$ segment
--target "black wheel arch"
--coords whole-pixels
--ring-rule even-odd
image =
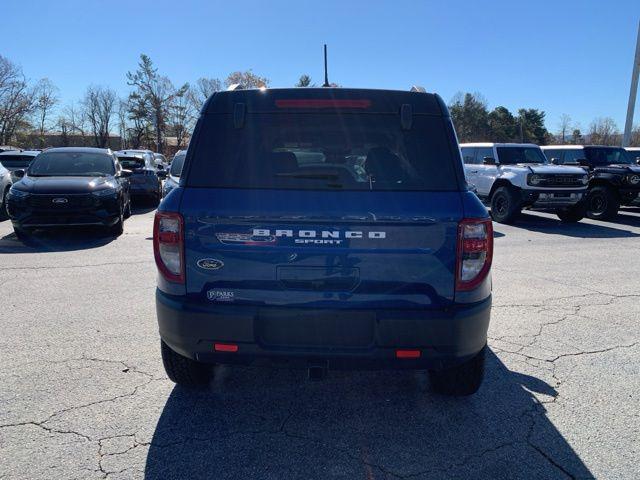
[[[519,187],[514,186],[509,180],[505,179],[499,179],[494,182],[494,183],[489,194],[488,199],[490,201],[492,197],[496,190],[500,187],[507,187],[512,189],[517,192],[521,192],[521,188]]]

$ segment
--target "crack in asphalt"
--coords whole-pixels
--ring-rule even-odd
[[[24,267],[8,267],[0,268],[0,273],[7,271],[17,271],[21,270],[30,271],[49,270],[66,269],[85,268],[96,267],[122,265],[152,264],[154,264],[153,260],[145,260],[143,261],[119,262],[113,262],[90,264],[73,265],[57,266],[46,266]]]
[[[146,376],[148,380],[135,386],[131,392],[79,405],[73,406],[58,410],[53,413],[43,420],[39,421],[34,420],[4,424],[0,425],[0,429],[14,427],[33,425],[41,428],[50,433],[69,434],[74,434],[88,441],[94,441],[91,437],[82,433],[71,430],[62,430],[46,425],[53,419],[65,413],[93,406],[116,401],[125,398],[135,396],[139,389],[154,381],[164,380],[164,378],[160,379],[156,379],[153,375],[126,364],[125,362],[117,360],[109,360],[83,356],[83,357],[54,362],[58,364],[69,363],[75,361],[88,361],[121,365],[128,371]]]
[[[97,443],[98,469],[94,470],[105,478],[125,472],[130,468],[112,471],[105,469],[104,460],[109,457],[125,455],[139,447],[168,448],[177,445],[193,442],[208,442],[220,438],[220,434],[205,436],[190,436],[171,442],[159,443],[152,440],[147,442],[138,439],[136,433],[112,435],[95,439],[79,431],[67,430],[46,425],[53,419],[67,412],[115,401],[137,395],[140,389],[154,381],[163,381],[167,378],[157,378],[152,374],[141,370],[122,361],[83,356],[49,363],[62,364],[78,361],[85,361],[118,365],[127,371],[145,376],[148,380],[134,386],[132,391],[104,399],[58,410],[42,421],[29,421],[0,425],[0,428],[27,426],[33,425],[43,429],[51,434],[74,435],[87,442]],[[296,414],[292,412],[282,419],[278,428],[233,431],[225,433],[224,436],[245,435],[274,434],[316,443],[339,452],[369,468],[373,468],[387,476],[402,479],[407,479],[430,474],[442,474],[447,476],[456,470],[489,454],[511,446],[526,445],[533,449],[550,465],[565,477],[575,479],[574,475],[541,446],[535,443],[533,437],[537,423],[546,413],[545,405],[556,403],[561,396],[558,391],[550,400],[536,400],[536,405],[521,414],[529,418],[530,424],[524,440],[515,440],[488,447],[442,469],[422,471],[402,474],[369,460],[362,455],[355,455],[349,449],[336,446],[323,439],[306,436],[288,430],[287,425]],[[556,362],[562,358],[605,353],[619,349],[635,348],[640,342],[613,346],[601,349],[557,354],[551,358],[542,358],[521,352],[526,348],[534,346],[545,331],[548,326],[557,325],[571,318],[583,316],[581,310],[585,307],[596,305],[612,305],[617,299],[640,297],[640,295],[614,295],[597,292],[608,299],[605,303],[549,308],[549,304],[507,304],[495,306],[494,308],[510,308],[514,307],[539,308],[538,313],[558,313],[559,309],[573,309],[570,313],[564,312],[560,317],[548,322],[541,323],[533,335],[504,335],[500,337],[490,337],[490,340],[499,341],[519,347],[516,351],[505,350],[492,346],[495,350],[523,357],[525,361],[534,360],[550,367],[551,375],[555,382],[554,388],[557,392],[562,383],[556,372]],[[132,438],[132,444],[123,449],[110,452],[105,452],[105,442],[118,438]],[[511,340],[529,337],[528,344],[517,343]],[[565,297],[561,299],[586,298],[593,294]],[[543,368],[539,365],[531,365],[535,368]]]

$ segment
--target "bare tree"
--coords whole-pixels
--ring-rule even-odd
[[[52,110],[58,102],[58,96],[57,98],[58,88],[47,78],[43,78],[35,85],[35,112],[40,144],[41,148],[45,146],[45,139],[44,137],[47,126],[47,122]]]
[[[312,80],[310,76],[306,74],[302,74],[304,75],[301,75],[298,81],[295,86],[296,87],[312,87],[316,84],[312,84]]]
[[[193,107],[197,111],[199,111],[206,100],[214,93],[222,90],[222,82],[218,79],[201,77],[196,82],[196,83],[189,88],[188,95]]]
[[[589,137],[589,142],[593,144],[602,145],[613,145],[617,143],[617,138],[621,135],[614,120],[608,116],[603,118],[597,118],[590,124]]]
[[[631,133],[630,146],[639,147],[640,147],[640,125],[635,125],[633,128]]]
[[[84,111],[92,132],[95,146],[101,148],[105,148],[109,146],[110,123],[115,112],[117,97],[116,92],[106,87],[94,86],[90,86],[87,90],[83,102]]]
[[[251,69],[244,72],[238,71],[229,74],[225,81],[225,85],[228,87],[235,84],[239,84],[243,86],[243,88],[257,88],[268,87],[270,81],[266,77],[262,77],[253,73]]]
[[[163,144],[162,141],[166,126],[166,120],[170,104],[175,95],[183,95],[187,92],[189,85],[185,84],[177,90],[168,78],[158,74],[157,70],[154,66],[152,60],[147,55],[141,54],[138,69],[134,72],[127,72],[128,85],[136,87],[136,91],[132,92],[129,99],[136,103],[142,102],[146,109],[150,118],[156,134],[156,151],[161,152]]]
[[[34,89],[30,88],[21,68],[6,58],[0,55],[0,144],[4,144],[9,143],[19,129],[24,129],[30,126],[29,121],[29,116],[34,112],[35,98]]]
[[[119,134],[121,141],[121,148],[127,148],[127,134],[128,126],[127,124],[128,104],[126,100],[120,99],[118,102],[117,114],[118,128]]]
[[[571,117],[567,114],[561,114],[559,122],[559,135],[561,139],[561,143],[564,144],[566,143],[566,139],[571,131],[572,127],[572,121]]]
[[[187,92],[180,92],[173,97],[169,107],[168,126],[168,131],[172,133],[176,138],[177,148],[180,149],[184,146],[191,130],[195,119],[195,111],[193,102]]]

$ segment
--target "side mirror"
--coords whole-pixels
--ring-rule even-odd
[[[159,170],[157,173],[158,178],[162,179],[166,179],[167,175],[167,172],[163,170]]]
[[[131,177],[133,172],[131,170],[123,169],[122,169],[119,176],[126,178]]]
[[[483,164],[486,165],[497,165],[497,163],[495,159],[492,157],[487,156],[483,157]]]
[[[13,172],[14,177],[18,178],[22,178],[24,177],[26,172],[25,171],[24,169],[18,169],[14,171]]]
[[[554,158],[551,158],[551,163],[555,165],[560,165],[560,159],[556,157],[552,157]]]

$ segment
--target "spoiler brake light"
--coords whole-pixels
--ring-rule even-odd
[[[277,99],[275,102],[276,107],[281,108],[308,108],[312,109],[335,108],[341,108],[364,109],[370,108],[371,104],[371,100],[367,99]]]

